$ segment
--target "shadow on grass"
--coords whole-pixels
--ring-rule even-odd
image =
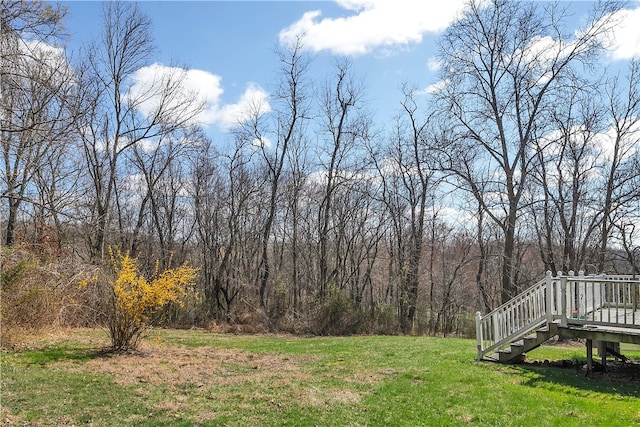
[[[52,363],[68,361],[81,363],[96,359],[116,357],[120,355],[134,355],[143,357],[147,355],[144,351],[130,349],[124,350],[116,350],[111,347],[107,347],[98,349],[94,347],[62,345],[53,345],[40,348],[20,351],[16,354],[28,365],[33,365],[37,364],[43,366]]]
[[[538,388],[564,388],[568,387],[588,393],[593,392],[640,398],[640,364],[632,363],[610,366],[607,372],[595,372],[589,377],[581,368],[581,364],[577,367],[569,363],[562,367],[523,363],[513,367],[524,378],[522,384]]]
[[[44,365],[51,363],[64,361],[85,362],[100,357],[102,350],[98,351],[92,348],[63,346],[50,346],[35,350],[28,350],[20,352],[20,355],[27,364],[35,364]]]

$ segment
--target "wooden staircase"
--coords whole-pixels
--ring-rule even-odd
[[[515,363],[522,362],[526,353],[540,346],[541,344],[558,335],[558,325],[555,323],[550,323],[537,329],[532,333],[526,335],[510,343],[508,347],[502,349],[497,352],[498,356],[498,361],[502,363]]]
[[[547,289],[549,285],[550,275],[511,300],[487,314],[476,313],[476,330],[478,353],[478,360],[487,359],[503,362],[512,362],[522,358],[524,353],[538,346],[549,338],[554,331],[554,327],[550,325],[554,319],[548,316],[549,296]]]

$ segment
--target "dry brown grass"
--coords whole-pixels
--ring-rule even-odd
[[[181,385],[194,385],[201,388],[206,385],[225,386],[239,382],[276,381],[285,377],[297,380],[304,379],[306,374],[302,373],[299,366],[300,360],[293,360],[289,357],[270,354],[254,354],[235,349],[205,348],[184,347],[144,342],[139,351],[116,354],[106,353],[82,365],[76,365],[74,369],[95,373],[102,373],[113,377],[116,384],[129,385],[141,383],[160,384],[168,384],[174,388]]]
[[[15,329],[16,334],[11,348],[15,351],[20,351],[38,349],[68,343],[73,343],[80,346],[98,349],[107,346],[109,342],[108,331],[91,328],[72,328],[50,325],[35,329],[23,328],[25,329]]]
[[[149,392],[150,386],[166,389],[167,399],[153,405],[158,410],[181,412],[190,402],[190,397],[179,392],[188,388],[201,391],[205,397],[215,391],[215,399],[227,399],[226,392],[231,385],[247,390],[254,389],[255,398],[261,397],[262,390],[278,390],[277,397],[270,402],[274,405],[294,401],[310,406],[324,406],[340,403],[359,403],[362,396],[354,391],[336,388],[329,389],[312,386],[314,378],[310,368],[316,359],[312,355],[296,356],[267,353],[253,353],[237,349],[209,347],[186,347],[145,340],[138,351],[122,353],[103,352],[93,359],[81,364],[70,361],[56,363],[56,368],[73,372],[105,374],[112,378],[116,384],[126,386],[141,385],[137,390],[139,396]],[[38,339],[37,345],[55,344],[65,340],[65,331],[52,331]],[[347,382],[372,383],[380,379],[380,375],[363,373]],[[96,345],[96,338],[88,329],[86,335],[80,334],[85,343]],[[78,342],[77,331],[73,341]]]

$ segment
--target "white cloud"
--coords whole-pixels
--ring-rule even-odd
[[[554,39],[549,36],[539,36],[537,35],[530,39],[526,47],[523,52],[524,59],[530,62],[539,62],[545,65],[556,60],[559,56],[562,57],[562,50],[567,47],[564,41]]]
[[[449,225],[457,229],[463,228],[468,225],[472,227],[477,225],[477,220],[467,211],[454,206],[446,205],[435,206],[435,211],[438,220],[442,221]]]
[[[294,42],[298,36],[303,36],[305,46],[314,51],[327,50],[339,55],[354,55],[365,54],[380,48],[400,47],[421,42],[425,33],[436,33],[444,30],[456,17],[466,4],[466,0],[453,0],[437,3],[422,1],[399,2],[395,0],[337,0],[338,5],[352,13],[347,16],[335,18],[321,18],[322,12],[318,10],[307,12],[297,21],[280,32],[280,41],[287,44]]]
[[[227,130],[249,119],[255,114],[262,115],[272,110],[268,101],[268,95],[261,87],[256,84],[250,83],[236,103],[224,105],[219,107],[213,111],[216,115],[216,121],[222,129]]]
[[[635,122],[636,118],[631,118],[635,123],[631,124],[628,132],[620,141],[614,127],[609,127],[605,132],[593,133],[583,126],[575,126],[570,129],[570,137],[575,141],[577,148],[581,151],[586,148],[582,153],[580,160],[580,173],[583,180],[607,179],[604,174],[616,155],[619,161],[623,162],[628,161],[638,153],[638,145],[640,133],[640,121]],[[561,172],[565,179],[572,176],[575,172],[574,157],[566,154],[561,155],[563,149],[567,149],[564,134],[558,130],[554,130],[540,139],[539,144],[546,157],[554,162],[555,172],[552,168],[547,171],[548,178],[555,186],[560,178]],[[616,153],[616,140],[618,144]],[[533,146],[531,150],[537,150]]]
[[[419,94],[433,94],[442,92],[446,88],[449,83],[449,80],[442,80],[440,81],[435,83],[428,86],[424,89],[421,91],[419,91]]]
[[[144,115],[150,117],[160,114],[164,115],[165,120],[183,121],[188,118],[192,120],[199,110],[200,99],[196,98],[188,78],[187,71],[178,67],[170,67],[156,63],[140,68],[131,77],[132,84],[123,95],[123,99],[130,105]]]
[[[640,57],[640,7],[633,9],[625,9],[619,12],[619,22],[615,27],[610,35],[610,57],[614,60],[626,60],[635,57]]]
[[[629,131],[622,140],[618,141],[618,151],[617,155],[619,160],[624,161],[634,156],[639,148],[638,143],[640,140],[640,120],[631,117]],[[617,134],[614,128],[610,127],[606,132],[596,135],[595,142],[600,150],[600,158],[606,162],[612,162],[615,156],[616,142],[618,138]]]
[[[271,140],[267,137],[264,137],[260,138],[256,138],[251,142],[251,146],[257,149],[266,148],[272,148],[273,144]]]
[[[34,40],[20,40],[18,45],[26,60],[25,65],[29,68],[35,70],[40,73],[44,72],[47,78],[59,85],[67,85],[72,83],[73,79],[73,73],[69,64],[63,48]]]
[[[138,148],[143,152],[147,153],[151,153],[155,151],[159,148],[162,143],[160,140],[153,138],[146,138],[136,143],[137,147]]]
[[[440,70],[442,67],[442,62],[433,56],[432,58],[429,58],[427,65],[428,69],[432,72],[436,72]]]
[[[156,63],[139,69],[132,76],[133,82],[126,97],[137,103],[136,108],[145,115],[151,115],[158,107],[161,101],[154,88],[158,88],[171,78],[176,82],[177,86],[174,97],[169,103],[170,108],[175,108],[182,103],[188,104],[184,114],[193,116],[190,121],[204,126],[216,125],[223,130],[228,130],[235,125],[248,119],[252,113],[263,114],[271,110],[268,99],[268,93],[257,84],[249,83],[244,92],[235,103],[223,104],[221,98],[224,92],[221,77],[206,71],[194,69],[186,70],[176,67],[171,67]]]
[[[44,42],[39,41],[35,40],[21,40],[20,48],[24,53],[29,54],[48,57],[50,59],[59,58],[64,58],[64,49],[58,46],[51,45]]]

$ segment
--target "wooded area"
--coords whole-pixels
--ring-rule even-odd
[[[618,2],[598,3],[582,31],[568,32],[564,4],[512,1],[470,2],[467,13],[441,34],[439,49],[441,83],[438,91],[426,96],[409,82],[401,90],[396,123],[377,123],[367,105],[367,82],[354,73],[349,59],[336,60],[333,73],[321,82],[308,77],[314,58],[304,48],[304,37],[274,53],[281,63],[266,113],[258,104],[229,132],[227,141],[212,141],[195,119],[205,106],[184,88],[182,66],[156,75],[152,86],[135,86],[135,72],[155,62],[150,20],[131,2],[106,2],[100,36],[72,57],[65,52],[65,9],[48,2],[1,0],[0,135],[2,158],[0,206],[2,231],[2,316],[25,322],[101,322],[92,308],[101,293],[76,287],[82,278],[107,270],[109,247],[135,256],[148,272],[187,262],[198,269],[195,291],[183,306],[171,305],[160,314],[163,323],[174,326],[205,326],[213,324],[248,324],[257,329],[312,334],[396,333],[474,335],[474,312],[490,310],[540,279],[546,271],[569,271],[638,273],[640,209],[640,61],[631,59],[619,74],[605,71],[607,33],[616,25]],[[27,305],[32,316],[16,313]]]

